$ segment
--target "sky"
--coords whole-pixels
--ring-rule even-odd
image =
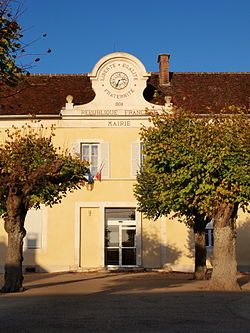
[[[28,49],[29,53],[41,54],[48,49],[53,49],[50,54],[38,56],[42,59],[30,68],[30,73],[86,73],[91,72],[96,62],[104,56],[114,52],[125,52],[136,56],[145,66],[147,71],[151,72],[158,71],[158,54],[165,53],[170,53],[170,71],[181,72],[242,72],[250,71],[250,0],[159,0],[155,1],[143,0],[87,0],[24,0],[24,11],[18,21],[24,30],[24,41],[28,42],[38,39]],[[25,57],[21,60],[28,63],[37,56]],[[46,32],[47,37],[39,39]]]

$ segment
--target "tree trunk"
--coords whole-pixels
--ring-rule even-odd
[[[206,248],[205,231],[206,223],[204,219],[204,215],[203,217],[196,218],[194,228],[193,227],[194,232],[195,250],[195,267],[194,278],[197,280],[202,280],[206,279],[206,274],[207,270],[206,263],[206,255],[207,253]]]
[[[237,204],[232,204],[222,203],[214,219],[214,260],[212,276],[209,285],[209,289],[212,290],[234,291],[240,290],[240,286],[237,282],[237,273],[236,250],[236,221],[238,206]]]
[[[5,277],[4,275],[5,282],[1,292],[7,293],[14,292],[19,292],[24,290],[22,285],[23,281],[22,267],[23,255],[23,239],[25,236],[26,232],[24,228],[24,222],[27,211],[23,202],[22,197],[15,194],[11,194],[7,199],[7,213],[4,218],[5,222],[5,229],[8,234],[8,243],[6,259],[5,264]]]

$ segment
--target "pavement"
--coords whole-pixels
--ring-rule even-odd
[[[10,294],[0,294],[0,333],[54,332],[121,333],[130,332],[134,333],[189,332],[230,332],[250,332],[250,275],[239,275],[239,281],[242,286],[242,292],[216,292],[206,291],[207,281],[192,281],[192,275],[183,273],[144,272],[128,273],[70,273],[43,273],[25,274],[25,292]],[[0,284],[3,280],[3,275],[0,275]]]

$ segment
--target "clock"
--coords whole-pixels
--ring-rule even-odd
[[[123,89],[127,86],[129,82],[129,78],[128,77],[125,73],[121,72],[116,72],[112,74],[110,78],[110,85],[114,88],[119,90]]]

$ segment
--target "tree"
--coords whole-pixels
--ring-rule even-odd
[[[27,54],[27,48],[36,41],[32,41],[27,44],[27,43],[22,42],[23,32],[22,28],[17,22],[19,17],[22,13],[22,1],[2,0],[0,3],[0,55],[1,59],[0,68],[0,86],[4,84],[8,86],[16,86],[22,78],[23,79],[28,73],[28,69],[34,61],[35,62],[40,61],[40,58],[35,58],[30,64],[22,65],[20,62],[18,65],[18,61],[27,55],[32,56],[36,56],[33,54]],[[51,51],[49,48],[46,53],[50,53]],[[14,8],[10,8],[11,4],[12,4]],[[45,33],[42,37],[46,37]]]
[[[178,218],[179,221],[186,224],[189,228],[193,229],[194,234],[195,252],[195,267],[194,278],[198,280],[206,279],[206,271],[207,273],[206,261],[205,227],[208,222],[205,214],[200,214],[195,207],[189,207],[184,196],[180,195],[177,187],[173,187],[168,184],[162,174],[157,173],[150,168],[150,164],[146,160],[137,176],[137,183],[135,186],[135,195],[139,203],[139,211],[143,212],[148,219],[156,219],[164,215],[168,215],[172,212],[171,218]]]
[[[206,279],[206,257],[205,234],[205,227],[208,222],[205,213],[199,213],[197,209],[189,203],[185,194],[181,192],[182,188],[181,183],[176,182],[176,176],[173,172],[175,168],[188,153],[182,149],[183,141],[182,136],[186,134],[190,125],[188,121],[181,117],[176,122],[177,113],[174,118],[166,114],[168,128],[165,129],[157,127],[161,121],[159,117],[155,117],[153,121],[156,126],[155,128],[144,128],[142,131],[142,136],[144,151],[147,157],[143,166],[137,176],[137,183],[135,186],[135,194],[139,202],[139,209],[149,218],[155,219],[163,215],[167,215],[175,211],[174,217],[178,217],[179,221],[185,223],[188,227],[193,229],[194,233],[195,249],[195,268],[194,277],[199,280]],[[163,159],[161,172],[152,165],[152,153],[161,154]],[[170,140],[171,145],[175,140],[175,151],[169,148],[168,152],[163,152],[161,149],[166,144],[165,140]],[[181,145],[177,154],[177,144]],[[164,143],[162,143],[162,135],[164,135]],[[154,150],[160,148],[161,151]],[[168,172],[166,169],[168,162]]]
[[[22,37],[22,30],[17,21],[17,14],[18,10],[14,11],[9,7],[10,3],[10,0],[4,0],[0,2],[0,44],[1,66],[1,84],[16,85],[18,80],[18,74],[24,73],[24,69],[16,65],[16,59],[18,56],[19,52],[22,52],[22,46],[20,40]]]
[[[222,114],[202,117],[179,110],[171,115],[165,114],[152,117],[153,126],[142,129],[141,136],[146,156],[145,163],[138,175],[138,183],[135,187],[135,193],[139,203],[139,209],[150,217],[155,218],[173,211],[195,230],[204,240],[205,218],[214,218],[215,239],[214,244],[214,266],[210,285],[211,289],[228,290],[237,289],[236,276],[237,270],[235,256],[235,222],[239,206],[246,210],[250,197],[250,152],[249,119],[241,110],[231,107],[231,115]],[[198,243],[196,250],[200,247]]]
[[[28,210],[32,207],[39,208],[41,203],[51,206],[60,202],[67,193],[80,188],[79,184],[86,181],[85,175],[89,172],[85,162],[73,157],[67,152],[61,152],[53,146],[52,139],[54,132],[53,128],[49,135],[45,135],[47,130],[41,127],[37,130],[28,125],[20,129],[6,130],[6,141],[0,145],[0,213],[3,218],[5,229],[8,235],[8,244],[5,268],[5,283],[1,292],[17,292],[23,290],[22,282],[23,282],[22,268],[23,254],[23,239],[26,233],[24,225],[26,215]]]

